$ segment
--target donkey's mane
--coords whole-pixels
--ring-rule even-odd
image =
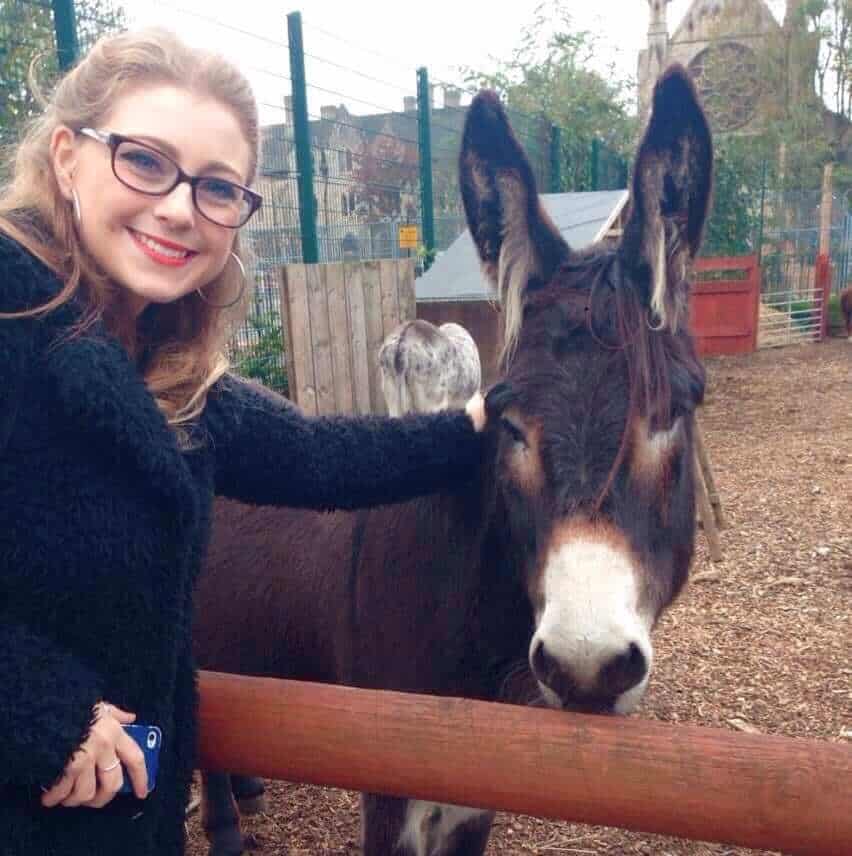
[[[676,415],[672,412],[673,396],[669,365],[671,359],[691,373],[701,373],[686,329],[653,329],[650,323],[648,307],[640,285],[630,280],[616,250],[598,243],[569,256],[556,271],[549,284],[531,282],[527,287],[517,330],[505,332],[517,342],[512,351],[501,354],[501,371],[507,374],[525,346],[520,327],[523,320],[539,313],[555,313],[558,318],[558,336],[576,347],[623,353],[629,378],[628,416],[616,459],[598,500],[599,507],[608,494],[629,447],[632,430],[638,419],[646,419],[650,431],[669,429]]]

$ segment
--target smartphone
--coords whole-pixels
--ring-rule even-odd
[[[152,725],[126,724],[122,726],[126,733],[135,741],[142,751],[145,759],[149,793],[155,789],[160,750],[162,742],[162,734],[160,728]],[[118,793],[133,794],[132,783],[125,769],[124,774],[124,781]]]

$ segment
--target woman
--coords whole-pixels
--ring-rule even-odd
[[[390,420],[363,418],[308,419],[256,387],[228,373],[224,352],[227,327],[247,305],[239,232],[261,203],[250,187],[257,169],[259,133],[255,101],[243,76],[219,58],[188,48],[167,32],[148,31],[105,38],[59,84],[49,104],[19,145],[10,183],[0,197],[0,680],[0,853],[44,856],[72,854],[176,856],[184,849],[184,810],[194,761],[196,689],[191,654],[191,592],[208,536],[212,497],[217,493],[250,502],[296,505],[318,509],[347,508],[397,501],[470,479],[477,467],[484,414],[480,398],[462,412]],[[143,755],[121,726],[134,721],[160,727],[163,737],[156,788],[148,793]],[[127,776],[134,795],[115,795]]]

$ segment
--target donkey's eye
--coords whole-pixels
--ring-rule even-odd
[[[500,418],[500,427],[511,439],[515,443],[525,446],[527,446],[526,438],[522,430],[510,420],[504,417]]]

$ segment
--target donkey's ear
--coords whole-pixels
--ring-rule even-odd
[[[619,253],[645,291],[645,296],[657,324],[676,330],[685,312],[688,297],[687,268],[699,250],[710,201],[713,167],[713,151],[710,130],[690,76],[681,65],[673,65],[659,78],[654,90],[651,116],[637,155],[631,191],[631,207]]]
[[[460,186],[467,220],[484,272],[495,288],[508,319],[519,316],[523,295],[528,286],[548,282],[558,266],[569,254],[569,247],[540,205],[532,169],[512,131],[498,96],[491,91],[482,91],[473,101],[467,114],[460,157]]]

